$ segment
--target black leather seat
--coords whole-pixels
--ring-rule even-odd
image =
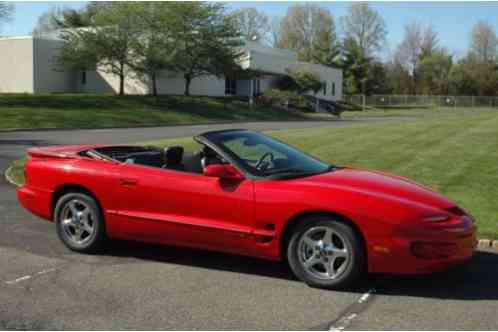
[[[214,164],[222,164],[223,162],[215,151],[207,147],[204,147],[202,154],[201,164],[203,169],[209,165]]]
[[[184,166],[182,162],[183,160],[184,148],[180,146],[173,146],[165,149],[165,165],[162,167],[164,168],[176,170],[184,171]]]

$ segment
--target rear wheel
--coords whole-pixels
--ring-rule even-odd
[[[84,253],[93,253],[98,251],[102,248],[105,238],[105,228],[102,213],[96,201],[89,195],[82,193],[68,193],[61,197],[57,203],[54,212],[54,222],[56,223],[57,233],[62,242],[71,250]]]
[[[341,220],[335,220],[328,218],[321,217],[302,221],[301,225],[296,228],[290,239],[287,250],[287,256],[290,267],[296,276],[301,280],[314,287],[334,289],[343,288],[350,285],[360,277],[364,271],[365,257],[361,238],[351,226]]]

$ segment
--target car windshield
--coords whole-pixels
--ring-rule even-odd
[[[328,165],[289,146],[277,140],[256,132],[239,130],[237,131],[213,132],[206,135],[207,138],[222,149],[246,169],[250,173],[257,176],[276,178],[287,177],[295,177],[309,175],[326,172],[332,169],[332,166]]]

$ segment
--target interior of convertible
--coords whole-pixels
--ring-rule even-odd
[[[193,173],[202,174],[205,167],[212,164],[223,164],[227,162],[210,148],[205,146],[199,151],[192,153],[186,153],[182,146],[170,146],[163,149],[152,146],[111,146],[92,149],[84,152],[85,156],[96,159],[113,160],[130,164],[136,164]]]

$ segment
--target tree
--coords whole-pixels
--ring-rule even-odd
[[[453,66],[450,75],[451,92],[458,94],[470,95],[491,96],[498,94],[498,64],[491,62],[481,62],[474,53],[469,53],[466,58],[460,60],[457,64]]]
[[[133,42],[140,37],[141,32],[138,28],[138,20],[135,14],[135,9],[138,3],[130,2],[118,2],[99,11],[95,16],[91,26],[87,28],[75,29],[68,29],[64,30],[62,37],[65,41],[61,55],[60,60],[68,66],[77,68],[90,65],[89,61],[95,61],[94,65],[100,70],[117,75],[119,78],[119,94],[123,96],[124,92],[125,79],[127,75],[127,69],[131,67],[136,56],[131,52]],[[88,60],[82,57],[82,53],[87,56]]]
[[[395,56],[393,59],[386,64],[387,80],[393,94],[409,94],[412,89],[411,83],[412,83],[410,74]]]
[[[342,20],[342,24],[346,39],[350,39],[355,41],[361,51],[362,56],[365,58],[373,56],[376,51],[380,50],[385,40],[387,32],[384,20],[377,11],[371,9],[367,3],[361,2],[363,3],[354,3],[349,6],[348,13]]]
[[[95,19],[100,12],[104,10],[108,9],[114,5],[111,1],[92,1],[83,8],[78,10],[67,8],[62,10],[61,15],[54,16],[53,19],[56,23],[59,29],[78,28],[94,26],[96,24]]]
[[[431,56],[433,53],[438,51],[439,49],[439,37],[432,24],[428,25],[427,25],[423,31],[422,35],[422,39],[420,44],[421,52],[421,57],[423,58],[427,56]]]
[[[7,22],[11,20],[14,12],[14,6],[9,2],[0,1],[0,25],[5,22]]]
[[[130,65],[139,76],[145,76],[152,84],[152,94],[156,97],[158,93],[157,86],[157,76],[161,71],[172,68],[172,60],[175,55],[175,43],[169,23],[171,22],[172,14],[167,2],[142,2],[137,4],[134,13],[138,18],[137,23],[141,33],[140,37],[133,40],[130,47],[135,59]]]
[[[366,85],[368,70],[368,68],[373,59],[371,57],[365,56],[361,48],[355,39],[351,38],[347,38],[343,41],[342,48],[342,58],[341,63],[342,65],[345,88],[344,90],[346,94],[352,94],[359,93],[366,94]]]
[[[311,91],[315,97],[318,92],[323,87],[323,83],[321,81],[319,76],[303,69],[295,69],[288,71],[289,76],[292,80],[298,93],[301,94]],[[319,105],[320,103],[318,99],[316,99],[315,107],[317,112],[319,109]]]
[[[497,50],[498,40],[495,32],[492,26],[488,23],[481,21],[473,27],[471,35],[471,40],[470,51],[474,53],[476,56],[477,61],[481,62],[494,61],[497,57]]]
[[[298,51],[302,60],[310,60],[313,47],[322,49],[327,48],[333,48],[337,38],[336,37],[335,26],[333,18],[329,11],[326,9],[314,4],[308,4],[302,5],[298,4],[292,6],[288,9],[285,17],[281,20],[280,25],[278,47]],[[320,46],[316,45],[320,42]]]
[[[269,36],[271,28],[270,21],[269,17],[265,13],[261,12],[254,8],[243,8],[230,13],[233,19],[243,38],[249,41],[256,41],[264,43],[270,43],[271,37]]]
[[[311,46],[312,48],[306,49],[298,54],[300,60],[313,63],[336,67],[340,66],[340,55],[341,51],[338,43],[336,39],[336,36],[332,29],[326,29],[319,32],[316,37]]]
[[[418,66],[421,61],[426,57],[430,57],[435,53],[439,52],[438,43],[438,36],[431,25],[426,26],[425,29],[418,21],[414,21],[405,26],[405,32],[403,40],[398,46],[395,53],[396,60],[409,74],[409,79],[411,80],[409,92],[414,94],[420,92]]]
[[[452,65],[452,56],[444,49],[435,51],[430,55],[423,57],[420,61],[418,71],[420,82],[420,92],[424,94],[443,95],[448,94],[449,90],[449,77]]]
[[[185,95],[190,95],[190,84],[194,78],[207,75],[214,75],[218,76],[229,75],[237,70],[236,60],[242,55],[237,48],[242,45],[240,36],[232,17],[224,15],[224,5],[217,3],[193,2],[172,2],[170,4],[173,15],[171,21],[173,37],[177,42],[175,56],[172,62],[174,71],[182,73],[185,80]]]
[[[270,45],[275,48],[279,48],[281,44],[280,31],[280,26],[281,22],[279,18],[274,16],[271,20],[270,27]]]
[[[303,69],[288,70],[289,77],[291,77],[295,85],[297,92],[301,94],[307,92],[312,91],[315,96],[323,86],[323,84],[320,79],[316,74],[310,72]]]
[[[58,20],[62,19],[63,14],[64,10],[56,6],[52,6],[48,11],[42,14],[38,18],[36,25],[31,34],[36,37],[41,37],[47,35],[56,31],[60,28],[58,22]]]
[[[399,61],[412,76],[414,76],[421,52],[422,32],[421,26],[418,22],[414,21],[405,27],[404,37],[402,41],[397,48],[396,55]]]

